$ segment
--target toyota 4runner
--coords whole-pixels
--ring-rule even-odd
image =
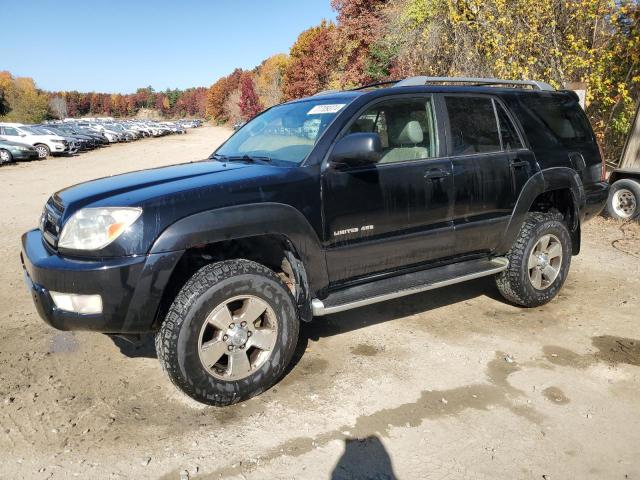
[[[567,277],[572,256],[579,253],[582,223],[602,211],[608,192],[603,163],[594,134],[574,92],[556,90],[541,82],[488,79],[415,77],[349,91],[329,92],[272,107],[245,124],[206,160],[98,179],[56,192],[45,205],[39,227],[23,235],[21,256],[26,279],[38,312],[49,325],[62,330],[90,330],[126,336],[156,331],[156,352],[172,383],[196,400],[222,406],[244,400],[272,386],[284,373],[296,347],[300,321],[485,276],[495,276],[497,288],[508,301],[524,307],[540,306],[554,299]]]

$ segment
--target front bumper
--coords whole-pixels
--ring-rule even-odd
[[[600,214],[605,207],[608,197],[610,187],[608,182],[604,181],[585,185],[584,187],[586,200],[584,208],[584,222]]]
[[[50,325],[61,330],[89,330],[110,333],[142,333],[152,330],[161,299],[172,272],[183,252],[173,252],[127,257],[100,259],[74,259],[62,256],[46,247],[40,230],[33,230],[23,234],[21,256],[26,282],[39,315]],[[103,309],[101,314],[80,314],[57,309],[49,291],[87,295],[101,294]]]

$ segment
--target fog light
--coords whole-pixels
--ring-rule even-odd
[[[57,308],[61,310],[83,314],[97,314],[102,313],[102,300],[100,295],[82,295],[61,293],[51,291],[50,294]]]

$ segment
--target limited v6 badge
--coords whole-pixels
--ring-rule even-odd
[[[356,227],[338,230],[333,233],[334,237],[357,233],[370,231],[374,230],[374,226],[372,225],[367,225],[360,227]]]

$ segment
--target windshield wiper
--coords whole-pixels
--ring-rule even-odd
[[[267,156],[261,156],[245,154],[241,156],[227,156],[223,159],[230,162],[238,161],[242,161],[250,163],[254,163],[261,162],[271,163],[272,159]]]

